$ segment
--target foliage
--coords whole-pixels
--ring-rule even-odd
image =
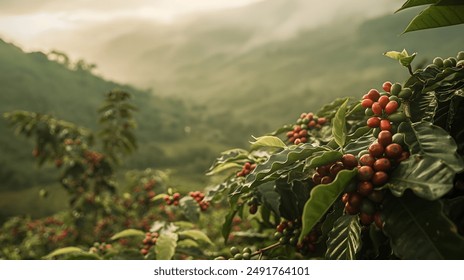
[[[0,258],[9,259],[246,259],[463,259],[464,189],[464,129],[462,99],[464,95],[464,51],[446,59],[435,58],[431,65],[413,70],[412,64],[417,55],[403,50],[384,53],[407,68],[410,77],[403,83],[384,82],[380,90],[372,88],[360,98],[342,98],[322,107],[318,113],[303,112],[292,125],[284,125],[268,135],[255,137],[248,149],[234,149],[222,152],[206,173],[221,179],[220,183],[204,190],[181,193],[173,188],[166,173],[150,169],[126,173],[126,184],[116,183],[118,165],[123,157],[137,148],[133,114],[136,110],[127,92],[115,90],[108,93],[105,103],[99,110],[102,128],[97,135],[89,129],[42,114],[23,111],[10,112],[3,115],[18,133],[35,140],[34,156],[41,165],[51,163],[62,172],[58,180],[69,196],[69,209],[52,216],[35,220],[28,217],[13,217],[2,226],[0,234]],[[402,9],[421,4],[450,5],[454,1],[408,1]],[[233,245],[229,250],[223,248],[225,243]]]

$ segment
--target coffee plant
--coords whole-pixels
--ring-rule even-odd
[[[222,153],[209,170],[209,174],[228,173],[224,182],[215,187],[209,196],[226,199],[230,208],[221,232],[227,243],[234,217],[253,216],[268,228],[269,238],[276,240],[258,251],[247,254],[246,258],[315,258],[340,259],[464,259],[464,214],[463,210],[464,148],[464,52],[459,52],[457,56],[444,59],[437,57],[427,67],[413,71],[411,64],[415,56],[404,51],[385,53],[407,68],[411,75],[404,83],[385,82],[380,89],[371,89],[360,98],[339,98],[316,113],[303,113],[294,124],[285,126],[268,135],[254,139],[249,150],[234,149]],[[236,259],[245,258],[244,253],[232,248],[229,257]]]
[[[69,209],[44,218],[12,217],[0,229],[0,259],[215,259],[220,260],[281,259],[464,259],[464,52],[459,52],[456,57],[436,58],[424,68],[412,68],[416,55],[403,50],[386,52],[385,56],[397,60],[410,76],[403,82],[386,82],[356,97],[338,98],[318,111],[301,113],[292,124],[285,125],[266,135],[254,138],[248,149],[232,149],[221,153],[207,172],[217,184],[202,191],[193,190],[183,193],[170,186],[168,174],[157,170],[127,171],[124,176],[117,172],[126,156],[137,148],[133,115],[137,109],[132,104],[130,94],[116,90],[109,92],[99,112],[100,130],[96,132],[49,115],[22,111],[6,113],[4,117],[18,133],[34,140],[32,154],[40,165],[52,164],[60,171],[58,181],[69,197]],[[408,26],[404,32],[463,23],[463,1],[413,1],[409,0],[399,10],[424,5],[428,5]]]

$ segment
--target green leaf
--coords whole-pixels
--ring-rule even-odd
[[[198,222],[200,215],[200,209],[198,203],[191,197],[187,196],[180,199],[179,203],[180,209],[181,207],[182,212],[187,219],[192,222]]]
[[[217,165],[206,173],[207,176],[209,176],[217,174],[227,170],[234,169],[238,169],[242,168],[242,165],[235,162],[225,162]]]
[[[416,197],[411,194],[408,194],[403,197],[399,198],[391,196],[384,201],[384,205],[383,214],[385,223],[383,229],[385,233],[391,240],[391,246],[396,256],[402,259],[429,259],[433,260],[446,259],[464,259],[464,239],[457,234],[457,229],[444,215],[442,211],[442,203],[439,201],[427,201]]]
[[[279,210],[281,202],[281,197],[279,193],[275,190],[275,182],[267,182],[257,187],[257,191],[260,195],[264,206],[273,212],[279,217],[280,217],[280,210]]]
[[[303,239],[321,219],[337,200],[345,188],[357,174],[357,168],[352,170],[343,170],[338,173],[334,181],[329,184],[321,184],[313,188],[310,194],[310,198],[305,205],[302,216],[302,231],[299,238],[301,243]]]
[[[213,245],[213,243],[207,235],[203,232],[199,230],[187,230],[179,232],[178,231],[179,239],[186,239],[188,238],[193,240],[199,243],[211,245]]]
[[[403,52],[393,51],[391,51],[384,53],[384,55],[395,60],[396,60],[402,65],[408,68],[416,56],[417,54],[415,53],[411,55],[410,56],[406,50],[401,51]]]
[[[373,133],[368,133],[350,142],[345,146],[344,151],[345,153],[349,153],[355,155],[356,157],[359,153],[359,152],[367,150],[370,145],[374,142],[376,138],[371,134]]]
[[[335,222],[333,230],[329,233],[329,237],[327,241],[327,249],[325,257],[330,260],[356,260],[356,255],[359,251],[361,247],[361,226],[358,220],[358,215],[343,215]]]
[[[198,243],[191,239],[187,239],[183,240],[179,240],[177,243],[177,248],[198,248],[201,246]]]
[[[288,148],[278,153],[272,154],[266,162],[257,166],[246,178],[246,183],[243,185],[246,187],[253,187],[263,183],[265,178],[271,175],[280,169],[288,167],[299,161],[303,160],[310,156],[316,152],[323,151],[327,149],[320,147],[315,147],[308,143],[305,144],[295,145]]]
[[[456,174],[464,169],[464,164],[461,158],[457,153],[457,146],[455,141],[444,129],[427,122],[421,122],[412,124],[408,122],[403,122],[397,132],[405,134],[405,141],[409,148],[411,154],[427,155],[428,157],[435,158],[435,160],[440,161],[451,168]]]
[[[85,253],[85,251],[80,248],[76,247],[66,247],[64,248],[60,248],[55,250],[42,258],[45,259],[50,259],[57,256],[68,254]]]
[[[447,26],[460,24],[464,23],[464,5],[460,5],[440,6],[436,5],[432,5],[424,10],[411,21],[403,33],[420,30]]]
[[[411,157],[397,166],[391,175],[389,182],[385,186],[389,188],[392,193],[397,196],[402,196],[406,189],[410,189],[418,196],[425,199],[432,200],[438,199],[450,191],[453,187],[453,183],[455,172],[447,165],[442,161],[429,156],[413,155]]]
[[[346,136],[347,132],[346,123],[346,116],[348,100],[347,98],[344,103],[339,107],[332,122],[332,134],[337,144],[342,148],[345,146]]]
[[[172,232],[164,232],[160,234],[160,235],[155,246],[156,259],[159,260],[170,260],[174,256],[176,247],[177,245],[178,236],[176,233]]]
[[[434,4],[440,1],[438,0],[409,0],[403,4],[401,8],[396,11],[397,12],[401,11],[405,9],[414,7],[423,5]]]
[[[134,237],[144,237],[145,235],[145,233],[143,231],[135,229],[127,229],[117,233],[111,237],[111,240],[116,240],[121,238]]]
[[[285,143],[279,138],[274,136],[264,136],[256,138],[255,139],[254,137],[255,141],[251,142],[251,150],[256,150],[260,148],[271,148],[284,149],[287,147]]]
[[[314,168],[331,163],[335,162],[341,159],[343,155],[341,152],[337,151],[327,151],[323,152],[319,155],[312,158],[309,161],[305,167],[306,168]]]
[[[331,119],[335,116],[337,109],[344,104],[347,100],[347,98],[337,98],[332,102],[328,104],[323,106],[316,114],[319,117],[325,117]]]
[[[221,233],[224,239],[224,240],[225,245],[228,241],[230,232],[231,232],[233,219],[238,212],[238,210],[233,210],[235,211],[231,211],[225,216],[225,220],[222,227]]]

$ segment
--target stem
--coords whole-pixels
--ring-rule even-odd
[[[261,260],[262,255],[264,252],[275,248],[281,245],[280,242],[278,242],[269,246],[258,250],[250,255],[250,257],[253,257],[257,255],[260,255],[259,259],[260,258]]]
[[[412,69],[411,65],[408,65],[407,67],[410,75],[414,77],[420,81],[420,82],[425,83],[425,80],[422,80],[419,76],[415,75]]]

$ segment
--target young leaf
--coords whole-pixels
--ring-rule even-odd
[[[361,226],[358,220],[358,215],[343,215],[336,221],[327,241],[327,249],[325,257],[330,260],[356,260],[356,255],[359,251],[361,247]]]
[[[336,113],[334,118],[332,121],[332,134],[334,138],[334,139],[339,146],[339,147],[343,148],[345,145],[347,131],[346,124],[346,113],[347,109],[348,99],[346,99],[344,103],[340,106]]]
[[[145,233],[143,231],[135,229],[127,229],[117,233],[111,237],[111,240],[116,240],[121,238],[134,237],[144,237],[145,235]]]
[[[261,148],[271,148],[284,149],[287,147],[285,143],[279,138],[274,136],[263,136],[261,137],[255,138],[255,141],[251,142],[251,150],[255,150]]]
[[[416,56],[417,54],[415,53],[411,55],[410,56],[406,50],[401,51],[403,52],[393,51],[391,51],[384,53],[384,55],[395,60],[396,60],[402,65],[408,68]]]
[[[446,259],[464,259],[464,239],[457,234],[457,228],[444,215],[442,211],[442,203],[439,201],[428,201],[418,198],[411,194],[408,194],[403,197],[399,198],[391,196],[384,201],[383,218],[384,216],[384,225],[383,229],[385,233],[391,240],[391,246],[396,256],[402,259],[429,259],[433,260]]]
[[[157,242],[155,246],[156,259],[159,260],[170,260],[174,256],[176,247],[177,245],[178,236],[176,233],[172,232],[163,232],[158,238]]]
[[[352,170],[343,170],[339,172],[333,182],[329,184],[322,184],[315,187],[311,191],[309,200],[306,202],[302,216],[302,231],[299,238],[300,242],[302,241],[305,236],[309,233],[336,201],[342,193],[344,189],[357,174],[357,168]]]

